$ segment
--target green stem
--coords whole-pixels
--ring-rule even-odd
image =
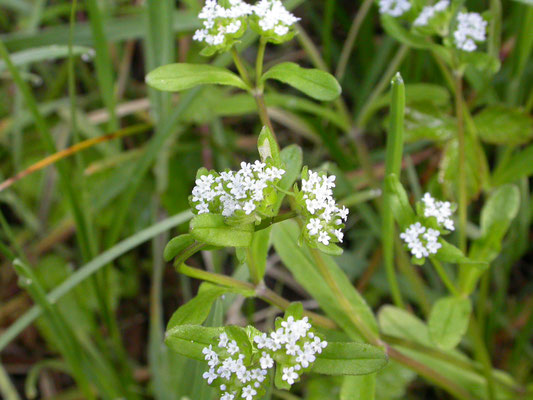
[[[386,155],[386,176],[393,174],[400,176],[403,151],[404,121],[405,99],[405,87],[399,72],[392,82],[391,115],[391,122],[387,140]],[[385,185],[383,190],[384,194],[382,212],[382,234],[384,259],[387,277],[393,300],[396,306],[401,308],[405,308],[405,304],[402,298],[396,275],[394,263],[394,239],[396,234],[395,230],[391,204],[392,200],[392,195]]]
[[[252,284],[235,279],[221,274],[213,273],[195,268],[190,267],[183,263],[179,264],[175,263],[176,268],[178,272],[186,275],[192,278],[198,279],[220,285],[237,289],[245,290],[254,291],[254,287]]]
[[[256,226],[255,231],[257,231],[265,229],[277,223],[282,222],[286,220],[291,219],[297,216],[299,214],[295,211],[292,211],[285,213],[271,218],[262,220],[260,224]]]
[[[450,293],[454,296],[456,297],[460,296],[460,293],[451,280],[444,269],[442,265],[438,260],[433,257],[429,257],[434,266],[440,278],[447,288]]]
[[[463,82],[461,73],[456,71],[455,76],[455,94],[456,112],[458,135],[458,150],[459,154],[458,167],[459,210],[459,247],[463,253],[466,253],[467,247],[467,236],[466,232],[467,224],[467,211],[468,201],[467,197],[466,168],[464,115],[464,104],[462,92],[463,90]]]
[[[247,263],[250,273],[251,278],[254,284],[257,285],[262,281],[262,278],[260,274],[250,247],[246,247],[246,257]]]
[[[338,80],[342,81],[346,71],[347,65],[355,43],[359,30],[371,7],[374,2],[373,0],[365,0],[356,14],[353,21],[348,34],[347,39],[344,44],[342,50],[337,69],[335,75]]]
[[[340,306],[344,309],[345,315],[349,317],[353,324],[359,331],[365,340],[366,340],[371,344],[378,346],[382,346],[383,344],[378,335],[371,330],[366,324],[365,322],[360,319],[357,311],[346,297],[338,285],[328,268],[318,250],[313,249],[309,249],[314,259],[320,273],[332,291]]]
[[[494,381],[492,371],[492,367],[491,362],[490,355],[487,349],[481,333],[478,324],[474,315],[472,315],[470,321],[470,332],[474,345],[474,349],[476,357],[481,364],[483,369],[483,373],[485,377],[487,384],[487,394],[488,400],[495,400]]]
[[[256,61],[256,87],[258,88],[262,87],[261,80],[263,73],[264,56],[266,48],[267,42],[262,35],[259,42],[259,46]]]
[[[233,59],[235,65],[239,74],[245,83],[245,84],[251,88],[253,87],[253,86],[248,73],[240,56],[234,46],[231,51],[231,52]]]

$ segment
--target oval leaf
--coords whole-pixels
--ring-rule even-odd
[[[495,144],[509,144],[518,145],[528,143],[533,137],[533,118],[521,110],[502,106],[494,106],[486,108],[481,112],[475,116],[474,120],[480,139],[488,143]]]
[[[443,349],[451,349],[457,346],[467,329],[472,308],[469,298],[448,297],[438,300],[434,305],[429,316],[428,327],[431,340],[439,347]]]
[[[178,308],[178,309],[172,316],[167,326],[167,330],[170,330],[176,326],[181,325],[195,325],[202,324],[207,318],[216,299],[227,293],[235,293],[240,294],[246,297],[251,297],[255,295],[254,290],[246,291],[241,289],[217,286],[204,282],[201,285],[197,295],[185,304]]]
[[[177,63],[175,64],[169,64],[155,69],[147,75],[146,81],[149,86],[162,91],[177,92],[192,88],[199,85],[212,84],[233,86],[245,90],[249,89],[242,79],[232,72],[224,68],[206,64],[193,64]]]
[[[387,356],[381,348],[362,343],[352,342],[330,342],[320,355],[318,355],[316,360],[312,367],[312,371],[316,373],[331,375],[363,375],[378,371],[386,365],[388,360]]]
[[[277,64],[265,73],[262,78],[263,82],[268,79],[273,79],[287,84],[295,88],[309,96],[317,100],[324,101],[330,101],[338,98],[342,91],[341,86],[333,76],[327,72],[316,69],[305,69],[294,63],[285,63]]]
[[[183,250],[194,243],[194,238],[189,234],[185,234],[175,237],[169,241],[165,247],[163,256],[165,261],[171,261],[175,257]]]
[[[210,245],[224,247],[248,247],[251,243],[254,230],[254,225],[250,224],[234,226],[230,226],[225,223],[225,219],[222,215],[208,214],[202,214],[193,218],[190,224],[191,234],[196,240]]]

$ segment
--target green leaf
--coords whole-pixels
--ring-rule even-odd
[[[247,291],[241,289],[217,286],[206,282],[202,283],[196,296],[188,302],[180,307],[178,309],[172,316],[167,326],[167,330],[170,330],[176,326],[181,325],[197,325],[201,324],[206,320],[215,301],[221,296],[227,293],[233,293],[242,295],[246,297],[253,297],[255,294],[253,290]]]
[[[168,347],[180,354],[189,358],[201,361],[204,361],[204,357],[202,353],[203,348],[210,345],[217,346],[219,335],[226,330],[224,327],[206,327],[199,325],[176,325],[171,329],[167,330],[166,335],[165,342]]]
[[[301,302],[292,302],[285,310],[284,315],[284,319],[289,318],[287,317],[291,316],[296,320],[302,319],[303,315],[303,306]]]
[[[288,192],[292,187],[295,181],[297,180],[301,173],[303,158],[303,153],[301,148],[296,145],[291,145],[281,150],[280,157],[284,165],[285,173],[282,179],[278,182],[278,186]],[[282,193],[278,193],[278,199],[273,209],[276,214],[281,207],[285,195]]]
[[[203,348],[210,345],[216,346],[221,333],[225,332],[231,340],[235,340],[241,349],[248,358],[251,354],[252,346],[244,328],[235,326],[217,327],[206,327],[199,325],[177,325],[167,331],[166,335],[165,342],[170,348],[180,354],[193,359],[204,361],[204,356],[202,353]]]
[[[276,140],[269,128],[265,125],[262,129],[258,138],[258,151],[260,155],[262,161],[265,162],[270,157],[273,161],[275,166],[281,167],[280,149]]]
[[[284,381],[282,377],[283,375],[283,368],[287,367],[290,365],[277,364],[276,367],[275,378],[274,382],[277,389],[284,390],[290,390],[291,386],[285,381]]]
[[[483,270],[488,267],[488,263],[473,260],[466,256],[460,249],[443,239],[439,240],[439,242],[442,246],[435,255],[429,257],[434,257],[438,260],[442,262],[450,263],[455,264],[470,265]]]
[[[429,332],[431,339],[439,348],[446,349],[451,349],[457,346],[468,328],[472,306],[469,298],[450,297],[446,297],[438,300],[433,306],[429,316],[428,325]]]
[[[503,184],[514,182],[523,177],[533,175],[533,157],[533,143],[521,151],[511,157],[509,161],[498,166],[493,175],[492,180],[492,186],[499,186]]]
[[[518,213],[520,205],[520,194],[518,188],[513,185],[506,185],[497,189],[490,197],[483,208],[481,214],[481,237],[473,243],[470,253],[470,258],[490,263],[497,257],[501,249],[503,239],[509,228],[511,223]]]
[[[250,251],[246,254],[247,256],[246,260],[248,264],[253,264],[255,272],[257,270],[259,282],[263,279],[265,273],[266,267],[266,262],[271,243],[271,227],[257,231],[253,233],[253,238],[250,247]]]
[[[261,79],[262,83],[268,79],[273,79],[287,84],[293,87],[307,95],[317,100],[324,101],[332,101],[339,97],[342,90],[340,85],[332,75],[324,71],[316,69],[305,69],[294,63],[287,62],[276,65],[266,72]]]
[[[165,261],[171,261],[175,257],[183,250],[194,243],[194,238],[189,234],[185,234],[175,237],[168,242],[164,250],[163,256]]]
[[[444,142],[455,136],[456,132],[456,123],[455,119],[449,116],[445,112],[430,104],[418,104],[406,108],[405,121],[405,138],[406,142],[415,142],[421,140],[429,140],[437,142]]]
[[[533,137],[533,118],[528,114],[519,109],[511,108],[503,106],[492,106],[486,108],[474,117],[474,121],[480,138],[487,143],[496,144],[520,145],[529,142]]]
[[[296,279],[317,301],[323,310],[354,340],[359,340],[360,336],[350,317],[336,300],[331,290],[319,272],[312,254],[306,245],[299,246],[298,241],[300,234],[299,226],[293,221],[285,221],[285,222],[274,225],[272,238],[274,246],[285,266],[289,269]],[[341,291],[346,297],[355,311],[356,315],[374,332],[377,333],[377,325],[372,312],[362,296],[358,293],[350,281],[331,257],[318,253],[330,272]]]
[[[385,188],[390,194],[390,205],[394,217],[401,229],[405,228],[415,221],[415,214],[411,206],[406,192],[395,173],[390,175],[386,177]]]
[[[67,45],[52,45],[50,46],[46,46],[29,49],[14,53],[11,54],[11,60],[15,66],[20,67],[28,65],[33,63],[45,61],[51,61],[62,58],[67,58],[69,55],[69,49]],[[94,56],[94,49],[82,46],[73,46],[72,53],[74,57],[86,55],[90,57]],[[0,59],[0,72],[2,72],[6,69],[6,65],[4,61]]]
[[[224,68],[206,64],[193,64],[177,63],[175,64],[170,64],[157,68],[148,74],[146,78],[147,84],[156,89],[164,91],[177,92],[192,88],[199,85],[213,84],[233,86],[245,90],[249,89],[239,76]]]
[[[254,225],[250,224],[234,226],[230,226],[225,223],[225,219],[222,215],[208,214],[201,214],[193,218],[190,223],[191,234],[197,241],[215,246],[226,247],[248,247],[251,243],[254,231]]]
[[[388,358],[382,349],[378,347],[366,344],[353,342],[330,342],[321,354],[317,355],[317,359],[312,366],[312,371],[316,373],[331,375],[363,375],[375,372],[381,369],[387,364]]]
[[[488,165],[485,153],[478,141],[466,134],[465,139],[465,171],[468,200],[476,199],[488,178]],[[457,187],[459,168],[459,152],[457,139],[451,139],[445,147],[441,161],[439,175],[439,181],[443,183],[443,187],[447,197],[458,199],[458,191]]]
[[[375,400],[376,382],[376,374],[368,374],[370,375],[354,376],[347,376],[343,379],[343,383],[341,389],[340,400]]]
[[[433,356],[430,352],[422,350],[416,350],[398,345],[394,346],[404,354],[438,372],[451,381],[471,393],[473,399],[486,399],[487,389],[487,383],[485,377],[480,373],[472,369],[468,370],[462,366]],[[415,316],[405,310],[391,306],[384,306],[379,310],[378,317],[382,333],[387,335],[417,343],[429,348],[435,347],[429,336],[428,328],[425,323]],[[495,385],[496,399],[513,399],[515,396],[511,390],[501,385]],[[459,363],[474,364],[471,360],[458,350],[442,350],[446,355],[457,359]],[[511,378],[500,371],[494,371],[495,375],[507,382],[512,382]]]

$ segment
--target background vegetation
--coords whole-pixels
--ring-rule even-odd
[[[237,166],[242,160],[256,160],[256,139],[261,127],[252,97],[223,88],[194,89],[179,96],[148,90],[143,78],[152,68],[172,62],[207,62],[190,36],[199,24],[196,15],[204,2],[197,0],[87,0],[82,2],[55,0],[0,0],[0,252],[0,393],[7,399],[40,397],[58,399],[83,398],[84,386],[97,381],[98,398],[203,399],[205,387],[200,372],[203,366],[168,352],[162,344],[164,326],[173,311],[196,293],[198,283],[179,275],[162,260],[163,249],[171,235],[188,230],[188,198],[198,167],[221,169]],[[334,72],[343,86],[343,97],[334,104],[315,103],[282,86],[272,85],[265,99],[281,146],[296,143],[304,148],[305,165],[327,168],[339,178],[337,196],[350,210],[344,254],[336,260],[375,312],[393,301],[383,266],[378,200],[383,179],[390,79],[399,70],[406,84],[406,145],[403,180],[415,199],[426,190],[456,201],[457,152],[453,92],[442,65],[430,51],[411,49],[384,33],[373,1],[331,0],[315,1],[289,0],[285,2],[302,19],[296,39],[280,47],[270,46],[265,62],[282,59]],[[530,1],[469,1],[467,6],[473,11],[498,10],[503,23],[491,24],[491,50],[503,63],[497,75],[467,71],[464,96],[479,140],[467,147],[467,177],[470,212],[469,238],[480,237],[479,212],[489,193],[505,184],[514,183],[520,191],[521,206],[498,255],[473,297],[478,326],[464,338],[460,349],[477,361],[457,369],[474,369],[469,388],[475,399],[485,396],[482,366],[489,363],[513,376],[511,395],[489,392],[488,398],[526,398],[525,386],[532,381],[533,353],[533,291],[530,177],[533,173],[533,124],[530,114],[533,104],[533,8]],[[425,319],[433,302],[447,292],[432,269],[412,266],[402,252],[396,262],[401,295],[409,312]],[[449,394],[398,364],[390,363],[378,378],[377,399],[449,398]],[[210,323],[271,325],[277,311],[264,303],[227,295],[221,303],[221,311],[210,316]],[[267,261],[266,285],[290,300],[302,300],[309,310],[319,307],[274,254]],[[273,393],[275,399],[330,399],[340,383],[332,378],[308,377],[293,394]],[[220,251],[196,256],[190,263],[211,270],[246,275],[232,252]],[[257,39],[250,34],[243,39],[244,59],[253,64]],[[212,63],[230,66],[230,57],[219,56]],[[40,308],[33,306],[28,293],[39,302]]]

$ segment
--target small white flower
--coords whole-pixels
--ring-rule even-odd
[[[233,355],[239,352],[240,350],[235,340],[231,340],[233,341],[228,342],[227,346],[227,350],[229,354]]]
[[[393,17],[399,17],[411,9],[411,3],[407,0],[379,0],[379,10],[381,14],[385,14],[389,15]]]
[[[246,400],[253,400],[253,398],[257,393],[258,392],[249,385],[245,387],[244,387],[242,392],[241,397]]]
[[[274,361],[270,355],[268,353],[264,352],[263,351],[260,361],[261,368],[265,369],[269,369],[273,367],[274,365]]]
[[[330,238],[331,239],[328,233],[324,231],[321,231],[319,235],[318,241],[323,244],[327,246],[330,242]]]
[[[234,400],[234,395],[227,392],[223,394],[220,400]]]
[[[442,246],[438,241],[440,234],[440,232],[436,230],[422,226],[420,222],[417,222],[409,226],[406,231],[400,234],[400,238],[404,240],[413,255],[419,259],[427,257],[431,254],[436,254]]]
[[[260,0],[254,7],[253,11],[258,20],[258,24],[262,31],[273,33],[278,36],[284,36],[289,33],[290,27],[300,20],[287,10],[279,0]]]
[[[472,12],[468,13],[462,12],[458,14],[457,20],[458,22],[457,27],[454,33],[454,40],[457,48],[467,52],[471,52],[477,49],[477,45],[476,42],[484,42],[486,38],[487,21],[484,20],[480,14]]]
[[[295,356],[299,351],[301,351],[300,347],[295,343],[288,343],[286,346],[286,354],[289,355]]]
[[[313,236],[317,235],[322,228],[322,226],[319,218],[311,218],[309,222],[306,227],[308,229],[309,235]]]
[[[297,380],[299,376],[295,371],[294,367],[285,367],[287,368],[283,368],[283,371],[282,380],[286,381],[289,385],[293,385],[295,381],[296,380]]]
[[[228,344],[229,340],[228,335],[224,332],[222,333],[221,333],[219,337],[219,341],[218,346],[221,348],[226,348]]]
[[[451,218],[452,214],[453,216],[452,206],[450,202],[439,201],[434,199],[429,193],[425,193],[422,199],[424,206],[424,216],[429,218],[430,217],[435,217],[438,224],[448,230],[453,231],[454,229],[454,222]]]
[[[211,368],[211,369],[203,374],[203,378],[208,381],[209,386],[216,378],[217,380],[218,376],[215,372],[213,368]]]

